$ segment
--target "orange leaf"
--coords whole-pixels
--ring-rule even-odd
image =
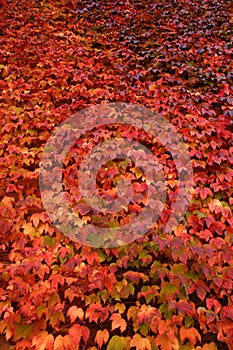
[[[69,335],[66,335],[63,337],[60,335],[56,337],[54,344],[54,350],[77,350],[77,347],[75,347]]]
[[[69,316],[72,323],[73,322],[75,321],[77,317],[82,321],[84,317],[84,313],[82,309],[81,308],[77,308],[77,306],[74,306],[70,307],[67,313],[67,316]]]
[[[151,345],[149,340],[145,338],[142,338],[140,334],[135,334],[133,338],[130,343],[131,348],[132,347],[136,347],[136,350],[152,350]]]
[[[112,320],[112,330],[116,329],[116,328],[120,327],[122,333],[123,332],[124,332],[126,328],[127,324],[125,320],[119,315],[121,314],[115,313],[110,317],[110,320]]]
[[[179,346],[178,341],[176,338],[172,338],[170,337],[166,334],[161,334],[163,335],[158,335],[156,339],[156,345],[160,345],[161,346],[161,350],[179,350]]]
[[[182,342],[186,339],[188,339],[193,347],[196,343],[198,341],[196,340],[201,341],[201,337],[199,333],[194,327],[188,328],[182,327],[180,330],[180,338]]]
[[[55,340],[54,343],[54,350],[62,350],[64,349],[63,342],[63,337],[60,335],[58,335]]]
[[[47,334],[49,333],[45,331],[41,331],[38,335],[33,338],[32,343],[33,346],[36,346],[36,349],[39,350],[53,350],[54,348],[53,346],[54,342],[54,338],[52,334]]]
[[[60,350],[77,350],[77,348],[73,343],[71,337],[69,335],[65,335],[63,338],[63,348]]]
[[[9,196],[5,196],[4,198],[3,196],[2,203],[3,205],[7,206],[11,206],[12,208],[12,203],[14,202],[14,198]]]
[[[102,330],[98,330],[96,334],[95,340],[99,347],[101,348],[103,344],[107,342],[109,338],[109,333],[107,329],[103,330],[102,332]]]

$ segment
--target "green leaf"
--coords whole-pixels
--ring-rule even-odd
[[[104,302],[105,304],[110,297],[110,295],[109,291],[105,290],[100,290],[100,292],[99,290],[97,294]]]
[[[64,257],[64,259],[60,256],[59,255],[59,259],[62,265],[64,265],[67,260],[67,256]]]
[[[141,325],[140,323],[139,329],[141,334],[145,336],[147,336],[150,328],[148,324],[146,323],[142,323]]]
[[[214,193],[214,197],[215,199],[219,199],[219,200],[223,197],[223,193],[221,192],[216,192],[218,193]]]
[[[167,297],[171,297],[176,293],[177,293],[179,289],[178,288],[176,285],[171,284],[168,284],[164,285],[160,292],[160,296],[162,300],[167,300]]]
[[[188,328],[192,325],[194,324],[194,320],[189,316],[186,316],[185,319],[185,327]]]
[[[52,327],[55,327],[59,325],[61,321],[62,322],[65,322],[65,318],[63,313],[61,313],[63,312],[59,310],[54,312],[50,318],[50,323]]]
[[[58,294],[58,292],[57,294],[56,292],[52,294],[49,299],[48,303],[48,307],[50,308],[59,303],[60,303],[60,298]]]
[[[199,277],[197,273],[193,271],[188,271],[190,272],[185,273],[185,276],[192,280],[194,282],[196,282],[197,281]]]
[[[194,322],[192,318],[193,317],[187,316],[186,316],[184,320],[185,327],[188,328],[194,324]]]
[[[128,309],[127,316],[128,322],[132,317],[133,322],[134,321],[138,318],[137,317],[139,311],[137,307],[136,306],[132,306]]]
[[[163,304],[159,307],[159,311],[164,314],[164,316],[166,320],[171,319],[172,315],[172,311],[168,309],[168,305],[167,304]]]
[[[191,350],[194,348],[189,345],[180,345],[179,350]]]
[[[36,309],[36,312],[38,317],[41,318],[41,317],[44,312],[45,315],[48,311],[48,309],[45,303],[40,304]]]
[[[50,236],[51,235],[46,235],[44,238],[44,244],[50,246],[50,247],[54,247],[56,243],[56,239],[55,238]]]
[[[101,250],[99,252],[98,250],[98,255],[100,262],[102,262],[106,260],[107,259],[107,255]]]
[[[127,336],[127,338],[121,337],[115,335],[111,338],[107,347],[107,350],[129,350],[130,348],[130,340]]]
[[[183,275],[187,270],[187,268],[184,264],[180,263],[181,264],[174,264],[172,268],[172,272],[179,275]]]
[[[90,233],[92,234],[89,234],[87,238],[89,242],[95,246],[103,246],[105,242],[104,241],[101,236],[100,236],[95,233]]]
[[[56,151],[56,149],[54,145],[46,145],[45,149],[44,150],[45,153],[54,152]]]
[[[16,328],[15,334],[14,337],[14,341],[17,341],[22,338],[24,339],[26,338],[30,338],[31,334],[32,334],[32,330],[33,326],[31,323],[30,325],[24,324],[19,324]]]
[[[112,220],[109,224],[109,227],[112,228],[116,228],[120,227],[120,222],[116,219]]]
[[[37,131],[32,129],[28,129],[26,132],[26,134],[28,134],[32,136],[35,135],[37,135]]]
[[[196,210],[192,213],[195,214],[196,214],[199,219],[207,217],[207,215],[202,212],[201,212],[197,210]]]

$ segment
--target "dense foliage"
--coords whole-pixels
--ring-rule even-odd
[[[231,86],[233,76],[231,51],[232,7],[229,1],[221,0],[207,1],[137,0],[115,2],[102,0],[96,1],[40,0],[9,0],[1,9],[1,46],[0,83],[1,124],[0,247],[0,333],[4,335],[11,349],[24,350],[106,349],[167,350],[233,350],[233,225],[232,206],[233,151],[232,132],[233,100]],[[145,237],[127,246],[111,249],[96,249],[78,244],[63,235],[52,225],[42,205],[39,187],[39,164],[44,146],[54,128],[71,115],[86,107],[104,102],[138,103],[164,115],[176,128],[186,142],[192,159],[195,181],[195,190],[186,216],[174,231],[165,234],[162,228],[170,213],[169,202],[153,229]],[[163,148],[161,161],[171,176],[167,180],[170,201],[177,192],[175,167]],[[120,164],[110,164],[109,176],[113,178]],[[89,221],[91,215],[84,205],[82,218]],[[66,175],[72,175],[72,162],[67,162]],[[131,177],[139,179],[141,175],[131,171]],[[143,192],[142,182],[138,181],[139,192]],[[107,134],[104,128],[98,135]],[[139,205],[131,211],[141,210]]]

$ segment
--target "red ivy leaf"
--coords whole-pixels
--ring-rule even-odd
[[[203,200],[209,196],[211,196],[212,198],[213,194],[212,192],[209,188],[205,187],[202,187],[204,188],[197,187],[195,191],[195,193],[200,194],[201,199]]]
[[[89,318],[89,322],[95,321],[93,322],[97,323],[99,319],[100,322],[103,322],[107,319],[108,315],[109,312],[108,307],[104,307],[104,309],[100,303],[94,303],[96,304],[91,304],[86,311],[86,318]]]

